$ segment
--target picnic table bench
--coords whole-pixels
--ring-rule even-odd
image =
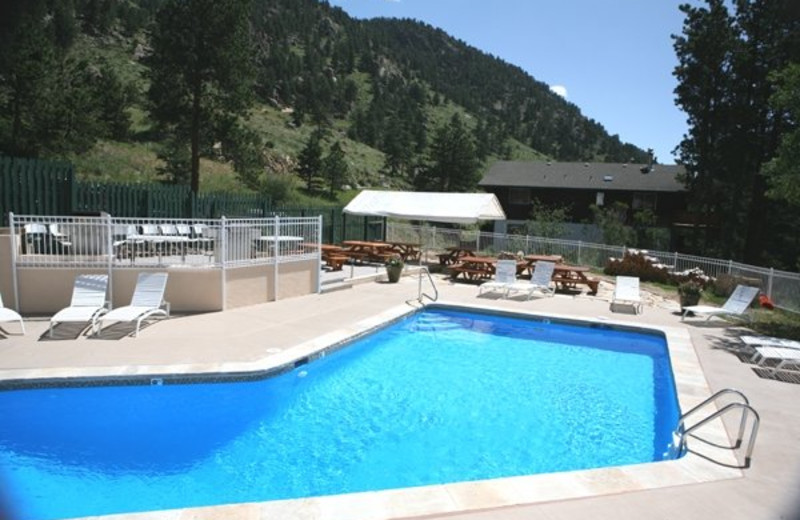
[[[446,252],[438,255],[440,265],[445,266],[455,264],[462,260],[465,257],[475,257],[475,251],[473,250],[455,246],[457,247],[450,247],[446,248]]]
[[[580,266],[573,266],[562,264],[556,264],[554,268],[553,280],[560,289],[574,289],[579,285],[585,285],[589,287],[591,294],[596,294],[599,286],[599,280],[588,278],[585,274],[590,271],[590,267]]]

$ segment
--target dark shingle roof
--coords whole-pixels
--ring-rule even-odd
[[[539,162],[507,161],[497,161],[492,165],[478,185],[486,187],[491,186],[546,188],[585,189],[611,191],[645,191],[676,192],[685,190],[683,183],[676,179],[676,175],[685,173],[684,167],[676,165],[653,165],[649,173],[643,173],[644,164],[600,163]]]

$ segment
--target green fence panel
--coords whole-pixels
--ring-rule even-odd
[[[9,226],[8,213],[53,215],[60,214],[68,214],[71,206],[71,195],[74,182],[74,169],[71,164],[31,159],[0,157],[0,217],[3,226]]]
[[[385,217],[369,217],[358,215],[344,214],[342,206],[330,207],[312,207],[282,206],[273,211],[273,215],[296,217],[309,217],[322,216],[322,241],[326,243],[337,244],[345,240],[384,240]]]

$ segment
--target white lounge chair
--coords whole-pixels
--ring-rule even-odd
[[[106,294],[108,282],[108,275],[79,275],[75,280],[71,301],[69,306],[59,311],[50,319],[49,336],[53,337],[54,326],[59,323],[72,322],[90,323],[92,334],[96,329],[98,317],[108,312],[109,305],[106,299]]]
[[[100,334],[106,322],[135,322],[136,326],[133,337],[137,337],[142,321],[153,316],[169,317],[169,303],[163,299],[167,281],[168,273],[148,273],[144,272],[139,274],[130,305],[116,308],[99,318],[96,334]]]
[[[633,307],[634,313],[638,314],[642,312],[642,303],[640,291],[640,280],[638,277],[624,276],[617,276],[612,300],[610,305],[613,311],[614,305],[621,305]]]
[[[2,300],[2,295],[0,295],[0,322],[11,322],[18,321],[23,335],[25,334],[25,330],[24,323],[23,319],[20,314],[13,310],[5,307]]]
[[[723,316],[727,315],[731,316],[742,315],[747,309],[759,291],[760,288],[741,285],[738,285],[734,291],[722,307],[717,307],[702,305],[684,307],[681,319],[683,321],[689,312],[699,314],[708,315],[706,321],[715,316]]]
[[[746,335],[740,337],[740,340],[747,345],[754,348],[760,346],[787,348],[800,350],[800,341],[774,337],[758,336],[752,336]]]
[[[750,360],[753,363],[757,362],[759,366],[762,366],[772,371],[784,370],[787,365],[794,365],[800,368],[800,350],[792,348],[766,347],[755,347],[756,352]],[[765,362],[769,359],[779,360],[777,364],[773,366],[766,366]]]
[[[539,292],[546,295],[554,296],[554,289],[550,287],[555,267],[555,262],[541,261],[536,262],[531,278],[530,282],[523,282],[519,281],[508,285],[506,293],[507,297],[513,293],[527,293],[527,299],[530,299],[535,292]]]
[[[512,284],[516,281],[517,261],[509,259],[501,259],[496,262],[494,280],[489,281],[482,283],[479,287],[479,295],[488,292],[501,292],[505,295],[508,285]]]

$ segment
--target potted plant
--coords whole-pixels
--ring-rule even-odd
[[[681,310],[682,310],[686,307],[697,305],[699,302],[703,288],[701,284],[695,281],[690,280],[680,284],[678,288]]]
[[[399,280],[403,270],[404,266],[404,262],[401,256],[397,255],[394,255],[388,259],[385,265],[388,279],[389,283],[397,283]]]

